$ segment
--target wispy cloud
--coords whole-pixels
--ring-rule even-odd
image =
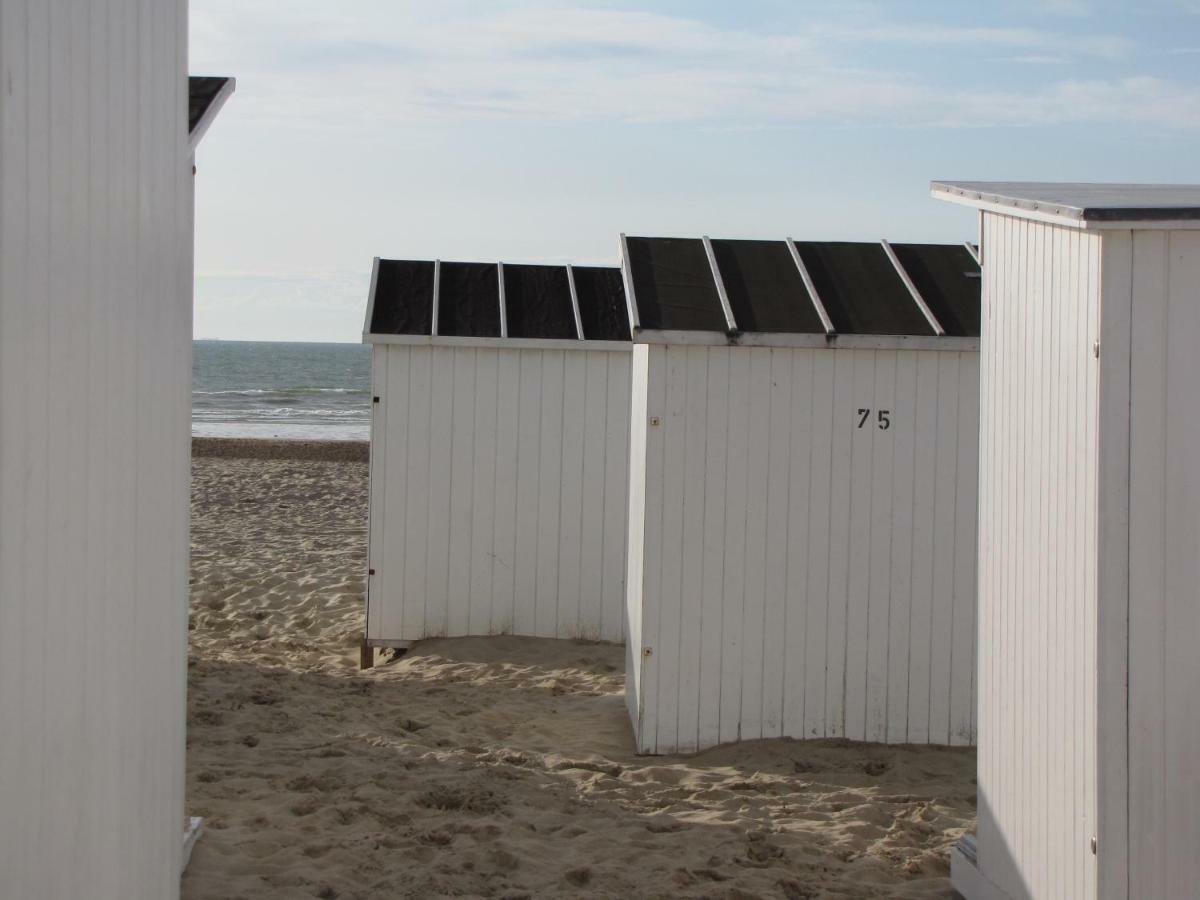
[[[1200,130],[1200,86],[1141,75],[1051,82],[1021,89],[965,88],[924,74],[910,52],[888,65],[850,62],[875,58],[870,46],[961,48],[965,54],[988,48],[1010,51],[1013,65],[1065,63],[1061,48],[1099,60],[1121,59],[1133,50],[1127,38],[1104,35],[1060,35],[1028,28],[996,28],[877,22],[866,28],[825,21],[782,34],[718,27],[698,19],[649,12],[548,3],[484,14],[451,1],[430,14],[427,4],[376,2],[356,6],[353,18],[340,7],[297,0],[286,17],[274,18],[234,0],[212,0],[194,5],[192,47],[210,69],[228,68],[242,78],[239,103],[255,116],[286,125],[369,128],[373,124],[433,118],[509,117],[764,126],[814,120],[899,125],[979,126],[1064,122],[1134,122],[1180,130]]]

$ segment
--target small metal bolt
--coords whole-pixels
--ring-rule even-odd
[[[648,658],[652,656],[653,652],[652,647],[645,647],[643,650],[643,655]]]
[[[372,402],[377,405],[380,401],[380,397],[378,396],[374,396]]]
[[[649,424],[653,427],[657,427],[661,425],[661,418],[657,416],[654,416],[649,418]]]
[[[373,576],[376,574],[375,569],[372,568],[368,570],[368,575]]]

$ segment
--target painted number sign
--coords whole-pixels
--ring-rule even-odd
[[[891,422],[890,418],[891,414],[890,410],[881,409],[876,411],[877,413],[875,420],[877,427],[881,430],[886,430],[890,428]],[[858,427],[860,429],[864,428],[871,417],[872,410],[868,408],[859,408],[857,411],[859,416]]]

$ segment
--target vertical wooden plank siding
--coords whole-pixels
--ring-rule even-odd
[[[1200,379],[1194,347],[1200,335],[1200,231],[1134,232],[1132,297],[1129,560],[1129,844],[1128,895],[1173,897],[1193,895],[1200,876],[1200,829],[1195,812],[1200,801],[1200,769],[1196,749],[1200,744],[1200,705],[1195,694],[1200,672],[1196,648],[1200,642],[1200,606],[1196,601],[1196,584],[1200,582],[1200,564],[1195,537],[1200,531],[1200,484],[1193,463],[1200,455],[1200,430],[1196,423],[1196,386]]]
[[[979,748],[978,841],[980,874],[1009,896],[1095,897],[1096,863],[1089,844],[1096,831],[1095,782],[1095,735],[1097,488],[1098,361],[1093,346],[1099,335],[1101,237],[1094,234],[988,213],[983,225],[990,264],[984,271],[984,323],[980,357],[979,646],[977,739]],[[965,699],[953,686],[949,699],[951,739],[963,719]],[[952,574],[955,595],[971,580],[966,561]],[[957,660],[961,637],[951,642]],[[1118,347],[1105,350],[1118,359]],[[956,620],[955,634],[966,632]]]
[[[619,599],[624,597],[629,448],[629,353],[625,351],[581,351],[381,345],[374,347],[375,392],[380,398],[374,413],[369,565],[373,570],[367,638],[385,641],[503,633],[620,641],[625,633]]]
[[[645,579],[645,529],[649,422],[647,416],[648,348],[645,344],[632,347],[630,370],[630,409],[627,506],[628,512],[626,567],[624,582],[627,586],[624,600],[626,651],[626,671],[625,694],[638,752],[649,752],[648,733],[642,726],[643,686],[643,640],[644,622],[642,596]]]
[[[974,561],[976,511],[977,353],[964,351],[860,350],[648,346],[644,386],[635,381],[634,410],[645,402],[648,438],[634,447],[634,480],[630,513],[631,566],[630,615],[641,621],[642,682],[631,702],[640,751],[661,753],[689,751],[735,740],[777,736],[844,736],[856,740],[973,744]]]
[[[183,0],[112,0],[102,5],[47,0],[0,0],[0,413],[0,724],[0,897],[120,896],[133,899],[178,897],[183,798],[191,323],[192,178],[186,131],[186,6]],[[46,665],[55,653],[71,664]]]

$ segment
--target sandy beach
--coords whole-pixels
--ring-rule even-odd
[[[198,448],[193,465],[187,808],[208,824],[183,882],[184,900],[303,898],[496,897],[949,898],[947,850],[974,821],[974,755],[970,750],[781,740],[744,743],[686,757],[636,757],[623,702],[623,647],[506,637],[426,641],[398,659],[387,654],[373,670],[358,672],[365,567],[367,472],[361,449],[289,444],[285,457],[268,445],[210,441]]]

